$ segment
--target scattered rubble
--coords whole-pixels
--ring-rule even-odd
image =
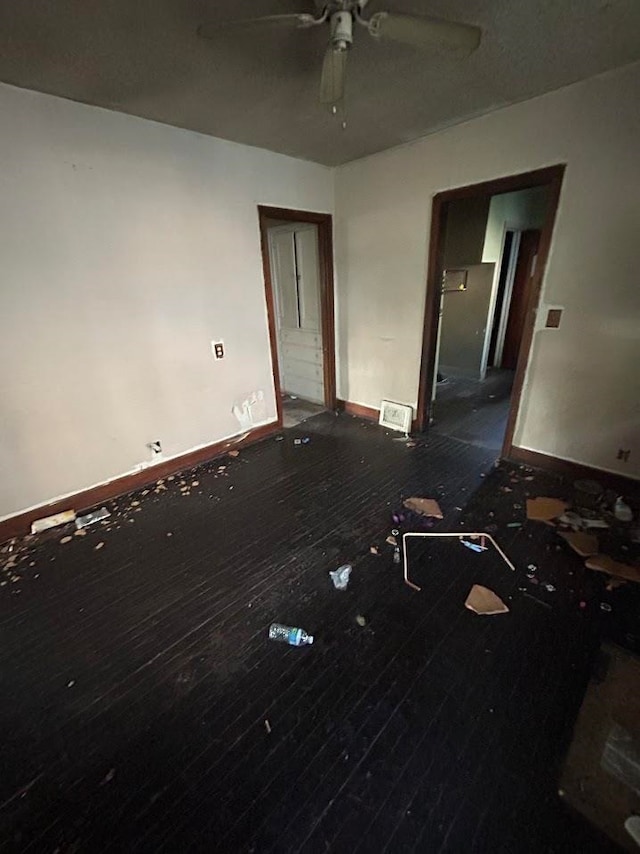
[[[584,564],[587,568],[629,581],[640,583],[640,567],[634,566],[617,561],[607,555],[601,554],[588,557]]]
[[[99,508],[100,509],[76,518],[75,523],[77,529],[81,529],[100,521],[102,521],[110,517],[112,515],[106,507]]]
[[[590,534],[579,532],[568,532],[558,531],[559,534],[577,554],[583,557],[589,557],[599,552],[599,544],[597,538]]]
[[[75,510],[70,509],[66,511],[36,520],[31,525],[31,533],[34,534],[40,533],[48,529],[73,522],[76,518]]]
[[[495,615],[509,612],[507,605],[491,590],[481,585],[474,584],[470,591],[464,604],[467,609],[471,610],[480,615]]]
[[[568,503],[559,499],[546,497],[540,497],[526,500],[526,512],[528,520],[545,522],[544,523],[549,525],[553,525],[553,520],[562,515],[569,507]]]
[[[347,589],[352,568],[350,564],[341,565],[338,569],[329,572],[330,576],[335,588],[339,590],[345,590]]]
[[[439,519],[444,519],[443,514],[437,501],[430,498],[425,498],[413,497],[407,499],[403,502],[403,506],[407,509],[419,515]]]

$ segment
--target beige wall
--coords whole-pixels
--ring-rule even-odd
[[[565,306],[560,330],[539,329],[535,335],[514,442],[527,448],[640,477],[640,288],[637,249],[640,226],[640,64],[635,65],[496,112],[433,135],[410,145],[358,161],[339,169],[336,178],[338,299],[340,348],[339,395],[349,400],[377,408],[382,397],[416,405],[425,296],[428,236],[432,196],[439,191],[559,163],[568,163],[542,297],[543,302]],[[618,447],[632,449],[628,464],[615,460]]]
[[[0,84],[0,318],[0,518],[130,471],[150,457],[146,442],[161,439],[166,458],[241,432],[232,410],[233,403],[256,391],[264,391],[264,404],[254,409],[256,420],[269,421],[276,418],[256,207],[258,203],[328,212],[333,210],[333,172],[325,167]],[[225,339],[227,359],[216,363],[210,350],[212,338]]]

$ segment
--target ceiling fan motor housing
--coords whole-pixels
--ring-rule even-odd
[[[334,50],[338,50],[345,51],[350,47],[353,41],[353,20],[351,12],[347,11],[338,11],[331,16],[332,42]]]

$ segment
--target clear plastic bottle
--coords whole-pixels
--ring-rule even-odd
[[[289,644],[294,646],[313,645],[314,637],[308,634],[303,629],[296,627],[291,627],[275,623],[269,627],[269,639],[272,640]]]

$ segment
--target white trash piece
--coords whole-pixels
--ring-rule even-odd
[[[336,570],[328,572],[336,589],[341,590],[346,590],[349,582],[349,579],[352,567],[349,563],[341,566]]]
[[[85,515],[77,517],[75,524],[77,529],[81,529],[102,520],[107,519],[111,514],[104,506],[103,508]]]

